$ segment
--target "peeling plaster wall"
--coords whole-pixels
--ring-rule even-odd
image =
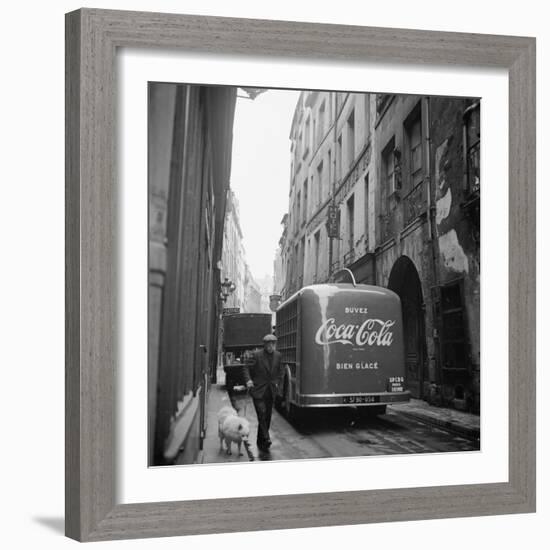
[[[435,171],[434,175],[439,191],[445,186],[446,182],[444,166],[442,166],[442,159],[446,156],[449,144],[449,140],[445,139],[442,144],[437,147],[435,154]],[[436,191],[436,197],[441,194]]]
[[[462,116],[468,100],[451,100],[447,98],[431,98],[431,136],[433,151],[434,200],[435,204],[435,230],[437,242],[438,274],[439,284],[443,285],[460,280],[463,294],[465,328],[468,341],[469,361],[469,373],[467,379],[460,379],[457,373],[456,384],[464,385],[468,399],[473,403],[473,408],[479,410],[480,331],[479,300],[480,274],[479,256],[480,246],[475,227],[475,220],[472,220],[466,207],[467,197],[463,186],[464,171],[462,131],[463,127]],[[453,388],[452,375],[445,375],[449,386],[443,390],[452,397]]]
[[[453,229],[439,237],[439,245],[440,253],[442,257],[442,261],[445,268],[450,271],[454,271],[458,274],[467,274],[469,270],[468,258],[459,242],[456,231]]]
[[[480,245],[475,221],[465,206],[463,146],[463,111],[469,103],[468,99],[431,97],[427,101],[430,117],[429,153],[430,167],[425,166],[425,193],[423,200],[428,200],[427,190],[431,190],[431,211],[426,207],[424,216],[405,222],[408,197],[411,190],[406,178],[407,143],[405,133],[406,122],[419,97],[395,97],[387,105],[375,125],[375,171],[377,184],[375,189],[376,219],[376,284],[387,286],[392,269],[400,256],[407,256],[414,264],[420,277],[425,308],[425,326],[429,377],[424,377],[424,395],[428,395],[426,384],[433,380],[442,384],[443,404],[461,406],[454,398],[457,385],[464,387],[467,398],[467,406],[479,411],[479,354],[480,346],[479,291],[480,277],[479,254]],[[461,285],[464,308],[463,315],[467,340],[468,369],[457,373],[442,371],[440,339],[442,334],[440,307],[436,301],[441,285],[457,283]],[[388,196],[382,187],[383,176],[380,159],[385,147],[392,140],[402,153],[403,165],[403,187],[396,196]],[[433,240],[430,228],[430,215],[433,215]],[[422,105],[423,120],[428,113]]]
[[[436,223],[438,227],[442,222],[445,219],[449,216],[452,204],[452,196],[451,189],[449,188],[444,196],[437,200],[436,205]]]

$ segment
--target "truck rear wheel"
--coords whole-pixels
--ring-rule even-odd
[[[285,376],[284,386],[283,399],[282,404],[282,408],[284,416],[291,422],[298,420],[299,414],[299,410],[291,401],[291,387],[290,380]]]

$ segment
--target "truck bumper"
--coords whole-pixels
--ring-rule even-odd
[[[398,402],[405,402],[410,400],[410,391],[403,392],[390,392],[368,393],[346,394],[312,394],[296,396],[296,404],[301,407],[311,408],[316,407],[364,407],[379,405],[390,404]]]

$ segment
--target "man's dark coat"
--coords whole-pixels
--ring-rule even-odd
[[[254,353],[252,359],[249,363],[244,365],[243,371],[245,383],[251,380],[255,384],[250,390],[251,396],[255,399],[263,399],[270,386],[272,391],[271,396],[277,395],[278,389],[282,384],[283,370],[281,359],[281,353],[275,350],[271,355],[263,349]]]

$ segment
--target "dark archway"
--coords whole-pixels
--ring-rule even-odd
[[[388,288],[399,294],[402,304],[406,370],[406,385],[411,392],[412,397],[419,398],[423,397],[424,368],[427,354],[424,313],[424,304],[420,279],[414,263],[406,256],[401,256],[395,263],[389,276]]]

